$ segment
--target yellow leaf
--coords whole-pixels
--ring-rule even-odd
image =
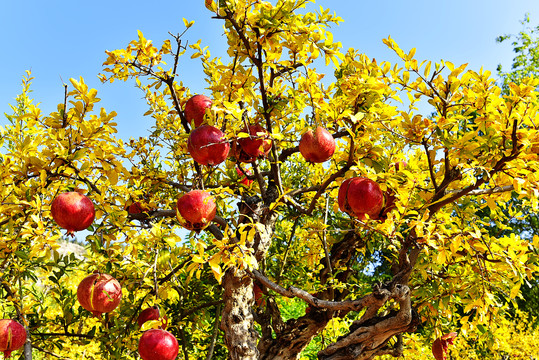
[[[438,253],[436,262],[439,264],[444,264],[446,261],[446,255],[445,251],[442,251]]]
[[[491,197],[487,197],[486,200],[487,204],[490,209],[494,211],[495,210],[497,206],[495,200]]]
[[[111,185],[116,185],[118,181],[118,173],[114,170],[108,172],[107,176]]]
[[[143,332],[150,329],[157,329],[162,325],[162,321],[160,320],[147,320],[149,321],[144,322],[140,330]]]
[[[537,249],[539,249],[539,237],[538,235],[534,235],[533,238],[533,246]]]
[[[510,294],[510,298],[512,299],[516,298],[520,291],[521,284],[519,283],[516,284],[516,285],[511,288]]]
[[[183,17],[183,21],[186,28],[190,28],[194,23],[194,21],[189,21],[184,18]]]
[[[431,61],[430,61],[426,64],[425,68],[424,73],[425,78],[428,78],[430,74],[431,65]]]

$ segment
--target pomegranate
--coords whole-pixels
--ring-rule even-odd
[[[211,108],[212,104],[212,100],[204,95],[198,94],[190,98],[186,103],[184,109],[184,113],[186,118],[189,123],[193,122],[195,128],[199,127],[203,123],[206,110]]]
[[[112,311],[119,305],[122,295],[122,291],[120,283],[110,275],[97,272],[94,273],[88,276],[81,281],[77,290],[77,297],[80,304],[83,308],[91,312],[94,316],[98,317],[103,313],[107,313]]]
[[[362,177],[355,177],[345,180],[341,185],[338,194],[338,202],[340,210],[358,218],[360,220],[365,219],[365,215],[368,214],[371,219],[377,219],[384,204],[384,195],[377,183],[369,179]]]
[[[244,128],[242,132],[249,134],[249,137],[238,138],[238,143],[244,153],[248,156],[254,158],[264,157],[268,154],[271,149],[272,145],[272,141],[269,137],[269,135],[265,129],[261,125],[258,124],[254,125],[249,125],[248,130]]]
[[[177,201],[176,215],[181,225],[188,230],[200,231],[208,226],[215,216],[216,212],[216,205],[212,196],[204,190],[193,190],[180,197]]]
[[[59,195],[54,199],[51,205],[51,209],[52,217],[59,226],[67,230],[67,234],[74,237],[74,232],[86,229],[93,223],[95,216],[95,209],[91,200],[84,195],[77,192],[67,192]]]
[[[333,155],[336,145],[334,138],[327,130],[319,126],[313,131],[309,129],[306,133],[304,133],[299,143],[299,150],[305,160],[311,163],[321,163],[330,159]]]
[[[175,337],[168,331],[160,329],[151,329],[143,333],[143,334],[139,340],[138,349],[140,357],[144,360],[175,360],[179,351],[179,346]]]
[[[140,313],[137,319],[137,323],[140,329],[145,322],[152,320],[161,320],[161,324],[160,328],[165,329],[167,328],[168,322],[166,315],[161,316],[159,308],[157,306],[154,306],[147,308]]]
[[[26,340],[26,330],[21,324],[14,320],[8,319],[0,319],[0,351],[4,351],[4,358],[6,359],[10,357],[12,351],[17,350],[23,346]]]
[[[238,181],[240,184],[250,187],[254,180],[249,179],[249,178],[247,177],[252,175],[252,173],[250,170],[246,170],[246,172],[244,172],[238,167],[236,167],[236,171],[239,177]]]
[[[137,201],[130,204],[126,204],[125,209],[129,214],[139,214],[150,211],[149,210],[149,209],[140,202],[138,201]]]
[[[444,335],[433,342],[432,349],[433,354],[436,360],[445,360],[449,345],[453,344],[454,340],[454,339],[457,335],[456,331],[451,333]]]
[[[244,152],[242,148],[238,143],[239,142],[235,141],[232,144],[231,152],[234,158],[238,161],[244,163],[250,163],[255,162],[256,158],[249,155]]]
[[[190,154],[196,162],[202,165],[216,165],[224,161],[228,155],[230,147],[223,132],[217,128],[209,125],[203,125],[191,131],[188,140],[188,145],[187,147]]]

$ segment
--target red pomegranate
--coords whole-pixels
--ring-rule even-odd
[[[454,340],[454,339],[457,335],[456,331],[451,333],[444,335],[433,342],[432,349],[433,354],[436,360],[445,360],[449,345],[453,344]]]
[[[8,319],[0,319],[0,351],[4,351],[4,358],[6,359],[10,357],[12,351],[17,350],[23,346],[26,340],[26,330],[21,324],[14,320]]]
[[[149,209],[140,202],[138,201],[137,201],[130,204],[126,204],[125,208],[124,209],[130,214],[139,214],[150,211],[149,210]]]
[[[190,98],[186,103],[184,109],[184,113],[186,118],[189,123],[194,122],[194,127],[196,128],[200,126],[203,122],[206,109],[210,109],[212,105],[212,100],[204,95],[198,94]]]
[[[189,230],[199,231],[208,226],[215,216],[216,212],[216,205],[212,196],[204,190],[193,190],[180,197],[177,201],[177,206],[176,213],[178,220],[183,227]]]
[[[245,173],[238,167],[236,167],[236,171],[239,177],[239,178],[238,182],[241,184],[250,187],[254,180],[249,179],[247,176],[248,175],[249,176],[253,175],[251,171],[247,169]]]
[[[334,153],[336,145],[334,138],[327,130],[319,126],[313,131],[309,129],[306,133],[304,133],[299,143],[299,150],[305,160],[311,163],[321,163],[330,159]]]
[[[361,220],[364,219],[367,213],[371,219],[377,219],[384,204],[384,195],[377,183],[367,178],[361,177],[355,177],[345,180],[340,186],[338,194],[338,202],[340,210],[346,212],[352,216],[354,216]]]
[[[154,306],[147,308],[140,313],[137,319],[137,323],[140,329],[145,322],[152,320],[161,320],[161,324],[160,328],[165,329],[167,328],[168,322],[166,315],[161,316],[159,308],[157,306]]]
[[[196,162],[202,165],[217,165],[225,160],[228,155],[230,149],[230,145],[227,141],[224,133],[217,128],[209,125],[203,125],[191,131],[188,140],[188,145],[187,147],[190,154]]]
[[[78,192],[67,192],[59,195],[54,199],[51,205],[51,209],[52,217],[59,226],[67,230],[67,234],[74,237],[74,232],[86,229],[93,223],[95,216],[95,209],[91,200]]]
[[[151,329],[143,333],[143,334],[139,340],[138,349],[140,357],[144,360],[175,360],[179,351],[179,346],[175,337],[168,331],[160,329]]]
[[[77,297],[80,304],[83,308],[91,312],[94,316],[98,317],[103,313],[108,313],[114,310],[119,305],[122,295],[122,291],[120,283],[110,275],[96,272],[81,280],[77,290]]]
[[[239,142],[235,141],[232,144],[230,153],[231,153],[234,158],[238,161],[242,163],[250,163],[255,162],[256,158],[249,155],[244,152],[242,148],[238,143]]]
[[[249,125],[248,130],[244,128],[242,132],[250,134],[249,136],[240,138],[238,139],[238,143],[242,150],[246,155],[256,159],[256,158],[263,157],[267,156],[272,146],[272,141],[269,137],[269,135],[265,129],[261,125],[258,124],[254,125]]]

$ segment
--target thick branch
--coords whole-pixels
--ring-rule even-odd
[[[331,301],[320,299],[301,289],[291,286],[287,289],[273,282],[257,270],[253,270],[249,272],[252,277],[259,281],[268,288],[280,294],[289,298],[298,297],[314,307],[328,309],[334,311],[359,311],[368,306],[377,302],[378,297],[388,295],[382,292],[375,294],[374,293],[363,297],[357,300]]]
[[[329,346],[318,354],[319,359],[329,360],[368,359],[376,355],[380,352],[387,353],[386,345],[389,340],[394,336],[415,327],[415,322],[412,322],[413,316],[410,297],[410,289],[406,286],[396,286],[394,290],[391,294],[391,298],[395,299],[399,304],[399,311],[391,313],[387,316],[379,318],[373,318],[368,321],[361,324],[353,323],[350,328],[350,333]]]

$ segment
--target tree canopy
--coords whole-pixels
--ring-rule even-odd
[[[180,356],[186,359],[292,359],[302,357],[324,359],[370,359],[382,355],[401,356],[406,336],[420,328],[428,343],[456,331],[460,337],[500,317],[537,270],[539,236],[528,237],[512,230],[506,219],[522,219],[521,206],[537,209],[539,190],[539,128],[537,123],[537,79],[527,78],[508,83],[504,93],[488,70],[415,58],[415,49],[403,50],[390,36],[383,42],[400,57],[396,64],[372,59],[355,49],[344,50],[328,29],[342,21],[337,15],[306,0],[255,1],[251,0],[204,1],[209,15],[222,22],[228,56],[213,58],[203,40],[189,45],[181,38],[193,23],[184,19],[184,31],[161,44],[154,44],[141,33],[123,49],[107,51],[100,80],[133,82],[143,92],[153,124],[148,136],[127,140],[116,137],[115,112],[100,108],[97,91],[88,87],[83,79],[71,79],[56,111],[45,115],[30,97],[32,74],[24,76],[23,90],[1,130],[0,173],[0,275],[3,318],[17,319],[28,330],[24,359],[42,355],[73,359],[136,359],[138,342],[145,329],[164,327],[162,319],[146,322],[140,330],[135,321],[142,310],[155,305],[167,317],[167,330],[179,340]],[[87,195],[95,207],[95,221],[86,229],[75,234],[86,251],[82,255],[59,253],[67,234],[53,217],[51,202],[65,191]],[[80,281],[95,272],[112,276],[121,284],[121,302],[113,311],[93,314],[76,299]],[[186,115],[186,103],[194,94],[182,80],[179,59],[186,56],[202,64],[212,107],[204,112],[201,126]],[[337,146],[328,161],[308,163],[298,145],[304,134],[319,127],[328,131]],[[194,161],[193,152],[211,146],[207,158],[228,147],[226,160],[211,166]],[[194,150],[193,132],[208,125],[224,134]],[[186,213],[179,199],[195,190],[210,194]],[[375,206],[367,202],[364,192],[353,193],[353,180],[365,184],[383,200]],[[213,201],[217,216],[210,215]],[[356,210],[362,205],[374,210]]]

